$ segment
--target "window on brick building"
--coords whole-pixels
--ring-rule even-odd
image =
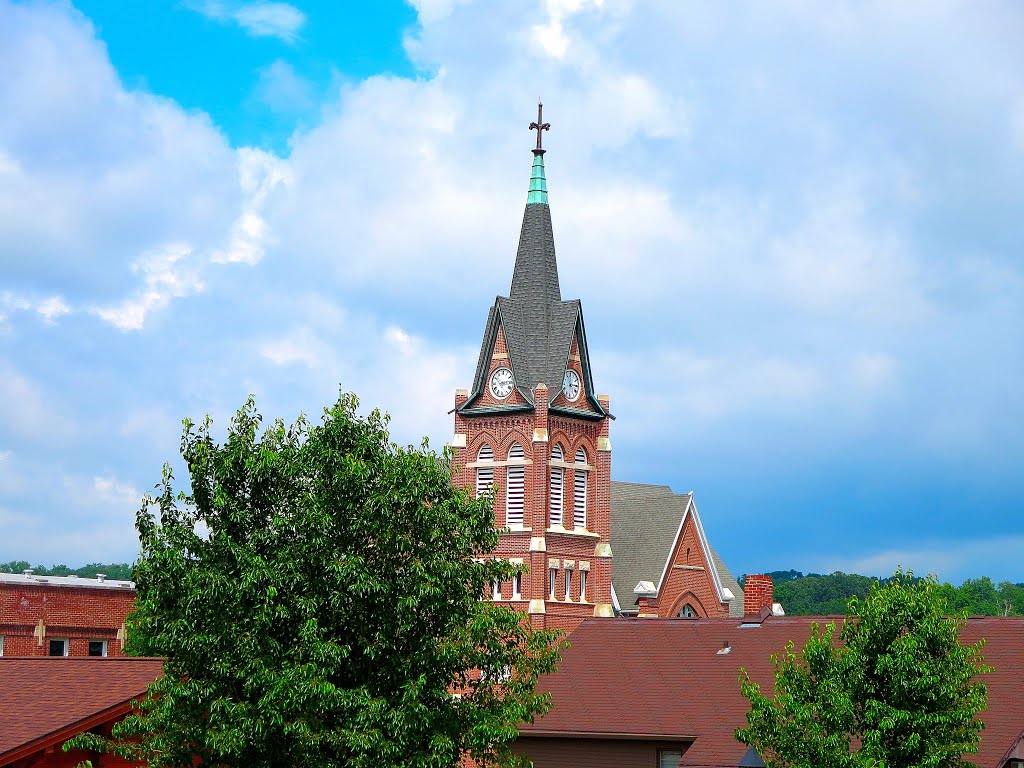
[[[693,607],[688,602],[679,610],[678,616],[682,618],[697,618],[700,616]]]
[[[576,453],[575,460],[577,467],[574,471],[574,528],[579,529],[586,529],[587,519],[586,507],[587,499],[588,471],[579,467],[579,465],[587,465],[587,456],[585,451],[581,446]]]
[[[554,466],[550,467],[550,526],[563,526],[563,502],[564,468]],[[562,447],[556,444],[553,448],[551,454],[552,461],[561,462],[565,460]]]
[[[4,654],[4,636],[0,634],[0,656],[1,658]]]
[[[522,572],[517,572],[513,578],[513,592],[512,599],[520,599],[522,594]]]
[[[497,601],[501,601],[501,583],[499,579],[494,579],[492,586],[492,596],[493,600]]]
[[[105,640],[89,640],[88,655],[92,657],[107,657],[108,642]]]
[[[564,599],[567,601],[571,600],[572,586],[572,574],[573,572],[570,568],[565,570],[564,584],[565,588],[564,595]]]
[[[493,466],[478,466],[476,470],[476,494],[478,498],[490,490],[493,484],[493,479],[494,471]],[[483,444],[478,451],[477,462],[489,462],[493,463],[493,450],[489,445]]]
[[[556,599],[555,597],[557,585],[557,575],[558,573],[557,568],[549,568],[549,599],[552,600]]]
[[[682,750],[678,749],[659,749],[657,753],[657,764],[658,768],[677,768],[682,755]]]
[[[50,639],[48,645],[48,655],[52,657],[59,657],[68,656],[69,646],[69,641],[66,639],[58,639]]]
[[[580,596],[580,602],[586,602],[586,592],[588,572],[582,569],[579,574]]]
[[[525,455],[522,446],[518,443],[514,443],[509,450],[508,457],[506,487],[506,526],[522,526],[524,522],[525,472]]]

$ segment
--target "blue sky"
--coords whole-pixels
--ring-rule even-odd
[[[316,415],[342,387],[391,412],[396,440],[450,440],[453,390],[469,384],[488,305],[508,288],[530,167],[531,121],[537,95],[545,100],[547,170],[564,297],[583,299],[597,389],[612,396],[615,478],[693,490],[711,541],[737,574],[782,568],[885,574],[899,564],[955,581],[979,575],[1024,582],[1024,216],[1024,15],[1013,2],[727,3],[433,0],[371,4],[229,1],[43,3],[0,0],[0,531],[0,560],[79,563],[134,557],[133,511],[177,451],[181,419],[210,413],[221,426],[251,392],[266,416]]]

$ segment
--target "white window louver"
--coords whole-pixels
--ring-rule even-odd
[[[514,443],[510,449],[508,455],[506,490],[506,526],[522,526],[524,521],[525,469],[525,456],[522,446],[518,443]],[[512,463],[520,460],[524,463]]]
[[[550,523],[552,527],[563,525],[563,504],[564,468],[552,466],[550,470]],[[555,444],[551,455],[552,461],[564,461],[564,456],[561,446]]]
[[[493,466],[476,467],[476,494],[478,498],[490,490],[493,483],[493,479],[494,471]],[[489,445],[483,444],[478,453],[477,461],[480,462],[484,461],[493,462],[493,451]]]
[[[574,528],[579,529],[586,529],[587,519],[586,509],[587,501],[588,470],[577,468],[574,473]],[[577,465],[586,465],[588,459],[585,452],[581,447],[576,454],[575,461]]]

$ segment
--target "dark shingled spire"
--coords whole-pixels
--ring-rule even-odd
[[[475,401],[483,390],[499,322],[504,329],[510,363],[517,389],[528,402],[534,402],[533,388],[541,382],[547,386],[550,400],[554,400],[560,392],[573,335],[578,329],[581,354],[586,360],[586,345],[580,301],[561,301],[550,210],[548,203],[543,157],[545,150],[540,147],[540,132],[550,126],[541,122],[540,110],[537,122],[530,127],[538,130],[538,146],[533,151],[534,159],[528,196],[509,296],[497,298],[489,314],[471,394],[463,408],[471,412]],[[601,415],[605,412],[590,390],[589,369],[585,381],[588,398]]]

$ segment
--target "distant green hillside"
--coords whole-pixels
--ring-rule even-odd
[[[841,572],[825,575],[788,570],[771,572],[775,587],[775,601],[781,603],[787,615],[845,615],[848,601],[854,596],[863,598],[878,578]],[[965,580],[959,587],[945,582],[940,588],[951,612],[958,612],[964,609],[971,615],[1002,616],[1024,616],[1024,583],[1003,582],[996,585],[987,577]]]
[[[74,575],[89,578],[95,578],[98,573],[102,573],[108,578],[118,580],[131,580],[132,565],[127,563],[104,564],[98,563],[91,563],[79,568],[70,568],[65,565],[55,565],[48,567],[40,565],[32,565],[26,561],[12,561],[5,563],[0,563],[0,572],[7,573],[21,573],[27,569],[33,569],[35,574],[49,576],[65,576]]]

